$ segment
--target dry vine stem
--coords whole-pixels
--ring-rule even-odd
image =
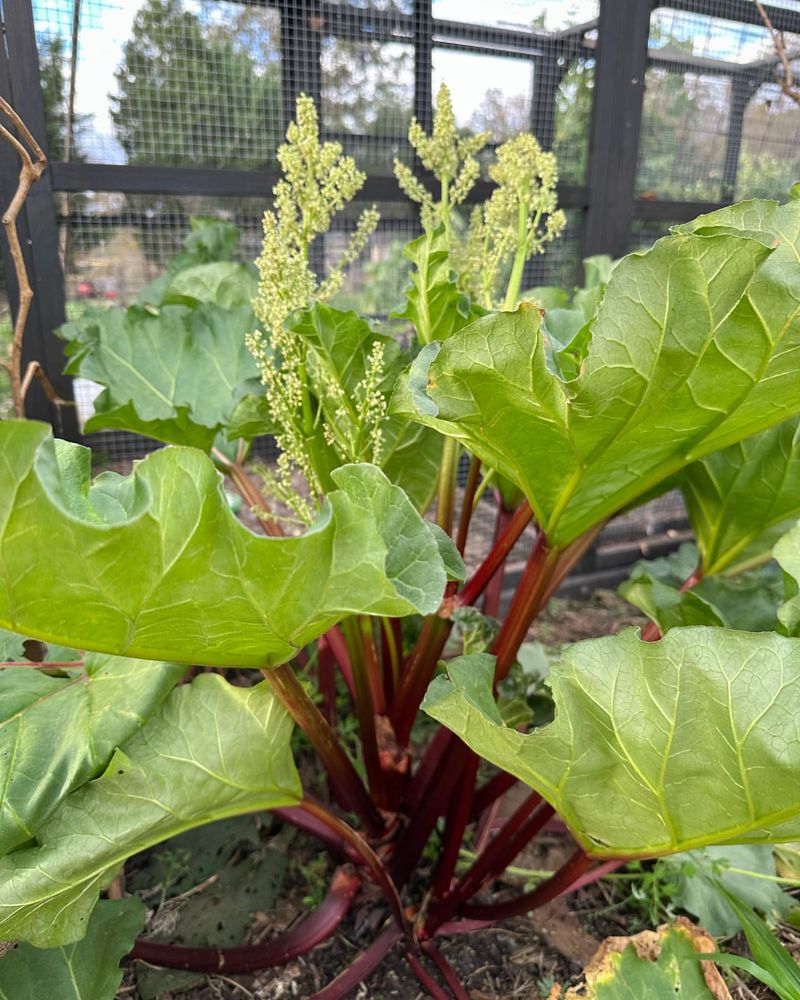
[[[765,25],[770,32],[775,52],[783,68],[783,76],[779,78],[776,72],[776,77],[781,86],[781,91],[800,107],[800,89],[795,87],[793,70],[784,44],[783,33],[775,28],[761,0],[754,1]]]
[[[69,405],[67,401],[61,400],[39,362],[31,361],[23,377],[21,370],[22,349],[25,328],[33,295],[28,277],[17,228],[17,219],[31,187],[43,174],[48,163],[43,151],[21,118],[6,100],[0,96],[0,108],[18,131],[23,141],[19,139],[4,125],[0,123],[0,134],[20,156],[21,164],[18,188],[1,221],[5,228],[19,288],[19,304],[8,358],[0,362],[9,374],[15,417],[24,418],[24,403],[27,392],[34,378],[39,378],[48,399],[57,406]]]

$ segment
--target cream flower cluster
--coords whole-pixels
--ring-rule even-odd
[[[480,166],[477,156],[490,137],[488,132],[465,136],[458,135],[451,95],[446,85],[442,83],[437,94],[437,108],[431,135],[427,134],[416,118],[412,118],[408,135],[409,141],[424,167],[435,175],[441,186],[441,199],[437,201],[406,165],[395,159],[394,169],[399,185],[407,197],[421,205],[422,224],[427,229],[433,229],[443,221],[447,225],[449,209],[463,203],[479,176]]]
[[[489,169],[490,177],[498,184],[485,206],[477,207],[472,212],[467,240],[464,280],[470,292],[487,308],[493,307],[498,280],[514,256],[506,303],[507,308],[514,305],[523,266],[526,260],[539,253],[563,231],[566,221],[564,213],[557,208],[557,162],[553,153],[543,151],[535,137],[524,132],[497,148],[497,161]]]
[[[357,396],[371,399],[364,428],[360,408],[352,412],[358,426],[344,434],[327,431],[323,423],[323,406],[316,403],[323,397],[336,401],[343,396],[342,388],[328,370],[321,367],[314,385],[310,381],[304,340],[287,328],[287,319],[314,299],[327,300],[341,288],[345,268],[354,262],[364,249],[380,218],[374,206],[363,211],[348,245],[326,279],[321,284],[310,266],[309,253],[314,239],[329,230],[333,217],[351,201],[366,179],[351,157],[343,155],[340,143],[320,141],[317,113],[312,98],[302,94],[297,100],[296,119],[288,126],[286,141],[276,153],[284,175],[273,189],[273,208],[264,214],[262,254],[257,261],[259,288],[253,306],[261,327],[248,338],[248,346],[258,362],[277,442],[281,450],[276,472],[269,477],[268,488],[306,522],[313,516],[313,507],[322,497],[325,488],[315,460],[314,443],[320,435],[344,447],[343,462],[359,459],[346,444],[358,442],[362,460],[380,449],[380,424],[385,417],[385,403],[375,404],[371,367]],[[308,486],[313,503],[298,494],[293,481],[294,470],[301,472]]]

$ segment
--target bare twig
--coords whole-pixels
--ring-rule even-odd
[[[2,218],[2,223],[5,229],[19,289],[19,304],[8,358],[0,360],[0,364],[9,374],[15,417],[24,418],[24,404],[26,395],[34,378],[40,381],[49,400],[58,407],[71,404],[60,398],[39,362],[32,361],[22,377],[22,351],[24,334],[33,294],[28,277],[17,228],[17,220],[31,187],[43,174],[48,163],[43,151],[21,118],[6,100],[0,97],[0,109],[18,132],[19,138],[4,125],[0,123],[0,135],[19,155],[21,162],[18,188]]]
[[[15,127],[21,137],[21,141],[0,123],[0,136],[8,142],[20,157],[21,163],[18,188],[2,219],[2,223],[5,228],[19,288],[19,304],[9,357],[3,364],[9,373],[15,416],[24,417],[24,394],[22,389],[21,361],[23,336],[33,294],[28,278],[16,223],[19,214],[31,187],[42,175],[47,165],[45,155],[25,124],[8,102],[0,96],[0,108]]]
[[[776,55],[783,69],[783,75],[776,74],[776,80],[780,83],[782,92],[800,107],[800,89],[795,86],[794,75],[790,60],[787,54],[783,37],[783,33],[775,28],[761,0],[755,0],[756,6],[766,27],[770,33]]]

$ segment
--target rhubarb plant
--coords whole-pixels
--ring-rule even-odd
[[[266,810],[320,841],[336,865],[325,899],[287,931],[259,944],[217,950],[138,938],[129,953],[158,966],[233,973],[285,963],[328,938],[352,908],[380,893],[386,921],[375,940],[319,997],[345,997],[396,947],[431,996],[468,996],[436,941],[532,909],[624,862],[713,845],[800,840],[796,716],[800,709],[798,420],[800,416],[800,203],[748,202],[702,218],[617,263],[589,261],[582,293],[521,292],[526,262],[561,232],[555,159],[527,135],[501,146],[490,172],[496,191],[467,227],[454,221],[478,176],[482,137],[459,137],[445,89],[432,135],[413,123],[409,137],[434,182],[399,167],[399,182],[421,207],[421,234],[406,251],[413,271],[402,318],[409,326],[411,348],[329,301],[378,220],[367,208],[336,270],[316,275],[310,246],[363,184],[363,176],[336,143],[321,142],[313,103],[303,97],[279,157],[284,173],[265,217],[264,252],[254,268],[232,262],[233,233],[197,224],[177,262],[132,307],[95,313],[61,331],[69,343],[70,369],[104,386],[90,427],[122,427],[169,443],[122,476],[105,472],[92,481],[89,452],[26,420],[0,424],[0,717],[0,939],[47,949],[47,968],[105,962],[98,999],[113,995],[118,957],[129,945],[134,908],[112,915],[126,859],[195,826]],[[665,566],[637,570],[627,592],[654,619],[650,628],[573,644],[555,657],[547,679],[556,712],[543,711],[541,678],[528,682],[528,630],[609,519],[677,485],[684,490],[698,545]],[[557,812],[575,846],[565,864],[530,891],[495,902],[485,892]],[[494,496],[498,522],[489,551],[470,556],[472,512],[484,492]],[[326,780],[326,795],[303,788],[291,752],[295,726]],[[524,533],[533,545],[507,607],[501,601],[507,561]],[[259,469],[249,458],[253,437],[272,433],[282,450],[277,466]],[[0,961],[0,990],[37,975],[38,964]],[[243,495],[253,529],[234,517],[222,489],[225,481]],[[501,821],[500,800],[518,783],[524,788]],[[462,489],[457,468],[465,455],[470,469]],[[768,578],[750,576],[775,556]]]

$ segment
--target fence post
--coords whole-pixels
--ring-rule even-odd
[[[616,257],[626,253],[633,215],[635,186],[651,13],[654,5],[653,0],[601,0],[589,157],[589,199],[584,236],[584,256],[605,252]]]
[[[414,102],[414,115],[426,131],[430,131],[433,122],[432,93],[432,49],[433,29],[432,0],[413,0],[414,55],[415,75]]]
[[[52,332],[66,320],[64,282],[60,259],[55,203],[49,170],[33,186],[17,221],[29,280],[34,296],[28,317],[22,356],[23,372],[31,360],[40,362],[58,394],[65,400],[72,400],[72,380],[63,374],[65,359],[62,342]],[[45,120],[31,0],[17,0],[2,7],[5,46],[0,45],[0,93],[15,109],[47,154]],[[38,382],[34,381],[26,399],[26,416],[50,422],[61,436],[76,440],[79,436],[75,409],[71,406],[58,408],[51,405]],[[15,193],[20,166],[17,155],[5,142],[0,147],[0,199],[3,211]],[[16,316],[18,305],[18,288],[7,242],[4,237],[1,241],[4,274],[12,317]]]
[[[741,74],[731,79],[731,90],[728,127],[721,190],[722,200],[733,199],[735,190],[743,131],[744,118],[749,102],[756,93],[758,82],[754,77]]]

